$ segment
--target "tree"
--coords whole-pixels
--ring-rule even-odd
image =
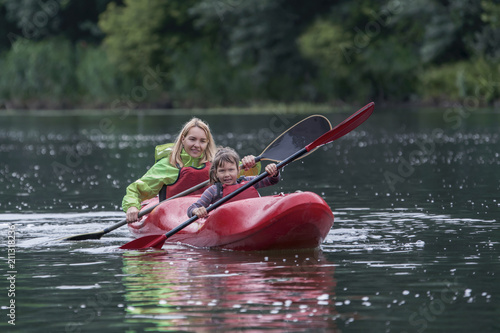
[[[125,0],[122,6],[111,2],[104,13],[100,16],[99,25],[106,35],[104,42],[106,49],[112,60],[119,64],[121,69],[137,76],[145,66],[153,67],[160,66],[164,72],[168,70],[172,60],[172,55],[177,49],[181,48],[194,39],[197,35],[192,19],[188,14],[188,10],[196,0],[175,1],[157,0],[142,1],[138,0]]]
[[[484,24],[480,30],[474,35],[469,44],[472,50],[477,54],[485,57],[497,63],[500,59],[500,4],[495,1],[489,0],[482,0],[481,5],[482,10],[481,16],[481,20]]]
[[[0,55],[4,51],[9,49],[11,46],[13,36],[19,36],[20,32],[15,23],[14,23],[7,19],[7,8],[4,2],[0,0]]]
[[[322,0],[309,2],[297,0],[255,0],[251,1],[237,0],[203,0],[189,11],[195,16],[197,25],[215,31],[219,38],[216,45],[224,51],[230,65],[236,67],[245,68],[249,80],[261,87],[261,97],[282,100],[301,98],[300,89],[308,79],[310,67],[301,55],[297,45],[297,39],[318,14],[331,7],[331,1]]]
[[[103,36],[97,25],[98,16],[112,0],[69,0],[65,1],[51,0],[39,1],[41,0],[3,0],[3,8],[5,12],[6,21],[15,26],[15,37],[11,37],[10,40],[22,38],[32,41],[36,41],[55,36],[67,39],[73,43],[80,41],[84,41],[92,43],[99,43]]]
[[[318,81],[326,83],[320,88],[323,95],[336,99],[350,100],[369,99],[375,98],[381,100],[395,99],[404,100],[410,98],[415,88],[415,78],[419,61],[415,48],[406,36],[417,34],[414,30],[408,29],[408,25],[401,26],[397,18],[402,8],[390,1],[357,1],[359,2],[338,3],[329,10],[320,15],[298,39],[298,44],[304,57],[311,60],[318,68],[318,78],[323,78]]]

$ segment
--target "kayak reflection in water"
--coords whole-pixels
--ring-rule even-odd
[[[170,245],[167,252],[124,252],[123,257],[123,279],[125,306],[125,320],[131,331],[143,331],[147,329],[159,332],[171,331],[222,332],[340,332],[337,323],[342,323],[346,318],[340,316],[336,308],[336,295],[337,281],[335,277],[336,263],[319,250],[248,252],[195,249]],[[351,314],[342,314],[348,318]]]
[[[206,208],[213,203],[233,192],[255,178],[255,176],[243,176],[238,178],[239,172],[239,156],[235,150],[228,147],[218,149],[210,169],[210,183],[213,185],[206,189],[198,201],[192,204],[188,209],[187,213],[189,217],[195,215],[201,218],[208,216]],[[266,166],[265,171],[270,175],[249,188],[228,201],[228,202],[251,198],[255,198],[260,196],[257,189],[277,184],[280,178],[280,175],[275,163],[271,163]],[[242,160],[242,167],[247,170],[253,167],[256,164],[254,155],[247,155]]]

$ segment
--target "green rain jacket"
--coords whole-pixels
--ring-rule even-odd
[[[180,169],[170,164],[168,156],[165,157],[159,160],[147,171],[145,175],[128,186],[126,190],[126,194],[123,199],[122,203],[122,207],[125,212],[131,207],[133,206],[139,209],[141,208],[141,202],[156,196],[164,185],[173,184],[177,179],[179,175]],[[193,167],[198,168],[204,166],[200,162],[203,157],[195,158],[191,157],[184,149],[181,152],[181,159],[185,167]]]

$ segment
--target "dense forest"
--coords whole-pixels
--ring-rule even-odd
[[[371,100],[393,103],[412,103],[418,105],[435,105],[457,103],[491,106],[500,102],[500,0],[321,0],[311,1],[289,0],[39,0],[0,0],[0,109],[83,108],[149,107],[170,108],[245,106],[272,103],[297,103],[326,104],[359,103]]]

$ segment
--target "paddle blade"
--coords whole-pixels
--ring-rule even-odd
[[[121,246],[120,249],[133,250],[137,250],[150,248],[161,249],[165,242],[167,238],[165,235],[151,235],[138,238]]]
[[[100,239],[105,233],[104,231],[100,231],[98,232],[97,232],[82,234],[66,237],[61,239],[61,240],[66,241],[72,240],[70,241],[81,240]]]
[[[341,137],[350,132],[361,124],[368,119],[373,112],[375,103],[371,102],[359,110],[341,123],[331,130],[327,132],[305,147],[308,152],[319,147],[323,145],[331,142]]]
[[[276,162],[282,161],[291,155],[316,139],[321,135],[330,131],[332,127],[329,121],[326,117],[319,115],[314,115],[304,119],[293,126],[276,138],[262,153],[259,157],[262,160],[268,160]],[[307,157],[308,153],[299,158]]]

